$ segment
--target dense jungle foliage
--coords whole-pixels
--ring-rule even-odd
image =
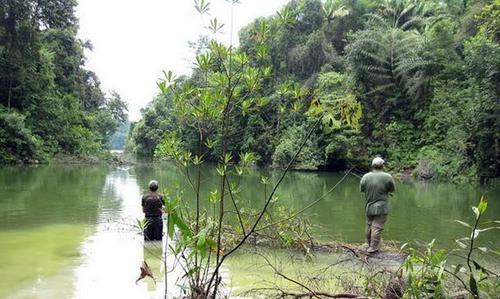
[[[258,19],[240,31],[240,49],[255,56],[262,50],[256,42],[263,23],[269,24],[270,37],[267,41],[273,76],[267,81],[260,95],[258,108],[240,112],[230,124],[232,152],[250,151],[256,154],[260,165],[284,166],[294,152],[308,125],[307,110],[316,103],[334,103],[340,98],[359,102],[363,108],[359,130],[343,124],[340,115],[330,118],[334,130],[317,129],[295,164],[295,168],[336,170],[353,166],[364,166],[376,153],[388,159],[390,167],[395,171],[415,174],[421,177],[459,180],[496,178],[500,173],[500,106],[499,101],[500,83],[500,0],[479,0],[475,1],[459,0],[427,1],[403,0],[293,0],[271,17]],[[182,139],[184,148],[194,151],[197,145],[196,126],[172,111],[172,98],[167,94],[159,94],[143,112],[142,119],[133,125],[128,143],[129,149],[137,154],[152,155],[166,133],[176,132]],[[198,67],[191,76],[181,80],[192,85],[204,84]],[[202,37],[194,46],[200,54],[208,50],[207,37]],[[207,137],[220,142],[220,128],[206,128]],[[341,114],[344,109],[341,105],[337,110]]]
[[[60,0],[56,1],[38,0],[1,0],[0,5],[0,163],[46,161],[56,154],[63,154],[79,156],[99,155],[106,146],[106,141],[120,123],[127,119],[126,105],[114,91],[108,97],[101,91],[99,81],[94,73],[82,67],[85,61],[84,50],[91,49],[91,43],[76,38],[78,23],[75,13],[76,0]]]

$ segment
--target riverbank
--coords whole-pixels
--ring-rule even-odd
[[[69,155],[59,154],[50,159],[42,160],[33,160],[17,161],[16,163],[4,164],[2,165],[35,165],[58,164],[93,165],[100,165],[98,164],[117,166],[132,165],[144,163],[162,163],[163,159],[158,159],[150,157],[139,157],[121,150],[116,151],[111,150],[94,155]],[[405,182],[446,183],[465,184],[491,185],[500,183],[500,178],[483,178],[467,176],[447,177],[440,177],[428,168],[415,167],[417,168],[406,167],[395,169],[389,164],[386,171],[392,174],[397,180]],[[291,167],[291,171],[301,173],[335,173],[341,171],[348,171],[349,169],[337,169],[333,171],[323,169],[295,168]],[[350,168],[352,173],[360,178],[365,173],[370,171],[369,165],[355,165]],[[257,169],[280,170],[280,168],[269,165],[253,167]]]
[[[406,182],[443,183],[463,184],[486,185],[484,186],[500,183],[500,177],[482,177],[466,174],[451,177],[440,174],[425,162],[416,166],[402,166],[394,167],[389,160],[386,166],[386,171],[393,175],[393,177],[400,181]],[[369,161],[364,164],[354,164],[347,167],[336,168],[332,169],[320,168],[295,167],[292,165],[290,169],[291,172],[306,173],[333,173],[349,171],[354,175],[360,177],[371,170]],[[156,163],[160,163],[164,161],[171,161],[167,159],[162,159],[146,156],[135,156],[132,154],[128,154],[130,159],[134,160],[141,159],[141,161],[148,161]],[[258,169],[267,169],[271,171],[279,171],[284,169],[270,164],[265,165],[254,165],[253,168]],[[216,164],[216,161],[208,160],[208,164]]]
[[[132,165],[136,163],[131,157],[121,151],[110,151],[100,156],[69,156],[59,155],[54,158],[54,163],[59,164],[86,164],[90,165],[97,164],[105,164],[119,166],[128,165]]]
[[[348,244],[330,243],[321,245],[318,249],[313,251],[314,257],[303,256],[303,253],[290,251],[284,253],[278,249],[272,250],[249,246],[234,257],[228,260],[227,265],[234,277],[232,283],[242,287],[232,289],[229,298],[236,298],[354,298],[361,299],[376,298],[399,299],[405,294],[411,298],[424,296],[424,289],[428,288],[425,294],[434,299],[436,294],[445,295],[445,298],[463,299],[468,298],[469,293],[458,280],[443,276],[437,280],[432,281],[432,273],[437,273],[440,269],[421,264],[413,268],[407,266],[408,253],[402,253],[402,249],[385,247],[380,253],[374,255],[366,254],[362,248],[354,244]],[[249,281],[247,275],[239,276],[239,268],[251,268],[256,272]],[[413,289],[417,283],[421,290],[417,293]],[[494,295],[496,291],[489,291]],[[409,258],[414,259],[416,255]]]

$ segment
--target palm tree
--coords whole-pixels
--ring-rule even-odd
[[[429,13],[426,5],[412,0],[386,0],[375,13],[367,14],[368,20],[367,25],[368,29],[360,31],[353,35],[353,41],[348,48],[348,57],[355,77],[363,86],[367,96],[377,96],[385,102],[389,99],[396,101],[400,99],[420,99],[424,85],[430,80],[427,70],[430,64],[422,55],[425,42],[422,32],[437,16]]]
[[[415,0],[385,0],[380,6],[375,13],[365,14],[370,20],[371,26],[376,25],[387,28],[398,28],[402,30],[416,30],[422,33],[425,30],[426,26],[431,24],[442,16],[441,12],[441,4]]]
[[[387,29],[375,28],[376,29],[365,30],[356,34],[354,42],[348,46],[348,56],[355,75],[359,79],[364,80],[369,94],[377,93],[400,87],[402,87],[404,92],[408,95],[414,95],[421,86],[426,82],[425,67],[429,65],[429,62],[422,58],[420,54],[424,45],[424,38],[416,31],[404,31],[398,28]]]

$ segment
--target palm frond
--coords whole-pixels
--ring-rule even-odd
[[[365,95],[372,95],[372,94],[380,92],[395,86],[397,84],[393,83],[389,83],[384,85],[379,86],[376,88],[369,91],[370,92],[365,93]]]
[[[403,30],[404,30],[408,29],[418,24],[424,24],[425,22],[425,21],[422,17],[418,16],[415,16],[404,23],[399,27]]]
[[[388,80],[392,81],[394,79],[392,75],[383,74],[377,73],[368,73],[368,77],[371,79],[380,83],[381,82],[387,82]]]
[[[384,17],[379,15],[379,14],[372,13],[368,13],[363,16],[369,19],[369,20],[378,24],[384,27],[388,27],[389,25],[387,21]]]
[[[367,70],[371,72],[387,73],[391,73],[392,71],[389,69],[381,66],[377,66],[371,65],[367,67]]]
[[[361,55],[365,57],[370,58],[382,64],[386,64],[388,65],[390,64],[388,60],[382,56],[370,52],[363,49],[360,49],[358,50]]]
[[[376,33],[375,33],[369,38],[360,38],[355,41],[352,45],[352,48],[355,49],[359,47],[360,46],[364,48],[365,46],[366,48],[366,44],[375,45],[384,50],[389,50],[388,45],[379,38],[378,37]]]
[[[407,74],[412,71],[422,68],[431,64],[431,63],[420,58],[407,58],[397,63],[394,71],[399,74]]]
[[[412,13],[413,13],[413,11],[416,7],[416,5],[415,4],[411,4],[406,7],[399,13],[396,22],[396,24],[399,24],[399,21],[407,15],[407,14]]]

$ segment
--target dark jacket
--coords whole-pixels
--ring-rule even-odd
[[[162,208],[164,205],[164,199],[163,195],[160,194],[155,192],[150,192],[142,197],[142,207],[146,217],[158,217],[162,216]]]

